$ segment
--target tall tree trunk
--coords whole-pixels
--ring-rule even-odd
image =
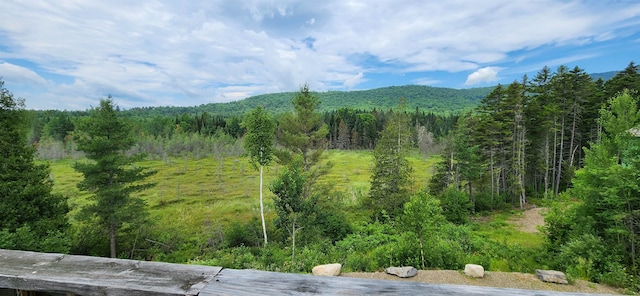
[[[495,179],[494,156],[494,150],[492,146],[490,149],[490,158],[491,184],[491,211],[492,209],[493,211],[495,202],[494,201],[494,193],[496,189],[495,183]]]
[[[292,253],[291,258],[292,266],[294,265],[295,259],[295,241],[296,225],[295,218],[293,219],[292,228]]]
[[[268,242],[267,237],[267,236],[265,220],[264,214],[263,197],[263,165],[261,165],[260,168],[260,208],[262,224],[264,240],[264,244],[265,248]]]
[[[551,177],[551,189],[553,192],[553,196],[556,196],[556,173],[557,175],[556,166],[556,160],[558,157],[558,130],[557,121],[554,115],[553,120],[553,162],[551,163],[553,166]]]
[[[422,269],[424,269],[426,268],[425,261],[424,252],[423,243],[423,239],[421,235],[419,238],[420,250],[422,265]]]
[[[112,258],[116,258],[116,227],[115,222],[111,221],[109,225],[110,246],[110,257]]]
[[[565,121],[565,117],[563,113],[561,121],[560,142],[559,154],[558,152],[557,168],[554,192],[554,196],[557,196],[559,192],[559,188],[562,174],[562,166],[564,150],[564,133],[565,129],[564,127]]]
[[[544,150],[545,162],[544,183],[544,197],[546,198],[548,197],[549,185],[549,169],[550,165],[549,140],[550,142],[549,135],[549,131],[545,132],[545,143]]]
[[[569,167],[573,167],[574,157],[574,149],[576,134],[577,119],[578,107],[577,103],[574,103],[573,108],[573,119],[570,140],[570,147],[568,151],[570,152],[569,159]]]
[[[526,133],[526,129],[524,125],[522,125],[521,128],[520,141],[519,139],[520,145],[520,160],[519,167],[521,179],[520,180],[520,208],[523,209],[526,202],[526,191],[524,187],[525,181],[525,172],[526,166],[525,159],[525,145]]]

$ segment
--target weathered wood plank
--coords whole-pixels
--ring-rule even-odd
[[[200,296],[237,295],[312,295],[417,295],[449,296],[454,295],[508,295],[523,296],[546,295],[586,295],[579,293],[564,293],[548,291],[514,289],[456,285],[432,284],[404,281],[379,280],[355,278],[316,276],[305,274],[289,274],[252,270],[242,270],[224,269],[201,291]]]
[[[327,277],[302,274],[292,274],[250,270],[237,270],[214,267],[92,257],[4,250],[0,250],[0,288],[6,288],[33,291],[66,292],[82,295],[200,295],[204,296],[219,295],[371,295],[387,294],[396,295],[512,295],[521,296],[544,295],[586,295],[584,294],[471,286],[430,284],[407,281],[395,281],[337,277]]]
[[[222,268],[213,267],[152,262],[95,257],[52,254],[7,250],[0,250],[0,288],[6,288],[37,291],[57,291],[74,293],[80,295],[197,295],[206,285]]]

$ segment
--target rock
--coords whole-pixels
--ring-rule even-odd
[[[337,263],[333,264],[330,264],[320,265],[313,267],[312,272],[313,275],[322,276],[337,276],[340,274],[341,270],[341,264]]]
[[[555,283],[560,284],[568,284],[568,282],[566,276],[563,272],[552,270],[541,270],[537,269],[536,272],[536,276],[541,280],[545,282]]]
[[[410,266],[407,266],[403,267],[390,267],[386,269],[385,268],[385,273],[398,276],[398,277],[403,278],[408,278],[413,277],[417,275],[417,269],[414,267]]]
[[[475,264],[466,264],[465,267],[464,271],[465,275],[476,278],[483,278],[484,276],[484,270],[483,266]]]

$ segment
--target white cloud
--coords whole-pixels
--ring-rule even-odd
[[[6,0],[0,13],[0,59],[7,61],[20,60],[36,65],[37,69],[13,69],[14,74],[47,87],[43,94],[55,92],[62,108],[72,108],[111,93],[122,97],[122,106],[155,105],[197,105],[210,102],[239,99],[243,96],[278,91],[294,91],[306,82],[315,90],[348,89],[387,71],[396,74],[436,77],[427,72],[437,71],[457,73],[480,69],[468,77],[467,84],[496,79],[498,68],[488,67],[518,60],[525,68],[529,62],[527,52],[543,46],[589,44],[618,38],[639,24],[640,4],[543,0],[531,2],[501,0],[483,1],[469,5],[468,1],[357,0],[316,2],[299,0],[193,1],[182,3],[166,0],[133,2],[121,0],[107,1],[91,0],[50,4],[45,1]],[[71,81],[60,82],[52,78],[62,74]],[[353,56],[371,56],[367,61],[357,60]],[[312,49],[308,45],[308,40],[313,40]],[[416,80],[424,84],[430,80]],[[236,86],[243,89],[229,91]]]
[[[487,83],[497,81],[498,77],[497,76],[498,72],[500,69],[496,67],[485,67],[478,70],[468,75],[465,85],[473,85],[483,83]]]
[[[443,82],[441,81],[436,79],[426,78],[418,78],[420,79],[415,79],[411,82],[414,84],[419,85],[424,85],[431,86]]]
[[[345,80],[343,84],[346,87],[350,89],[362,82],[363,82],[364,78],[364,76],[363,72],[359,72],[359,73]]]
[[[17,84],[35,84],[41,86],[47,84],[47,81],[35,72],[27,68],[5,62],[0,62],[0,77],[7,81],[13,82]]]

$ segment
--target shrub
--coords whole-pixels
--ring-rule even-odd
[[[449,187],[445,190],[439,197],[443,211],[443,214],[448,221],[457,224],[463,224],[467,223],[470,211],[472,207],[471,203],[467,194],[454,188]]]

